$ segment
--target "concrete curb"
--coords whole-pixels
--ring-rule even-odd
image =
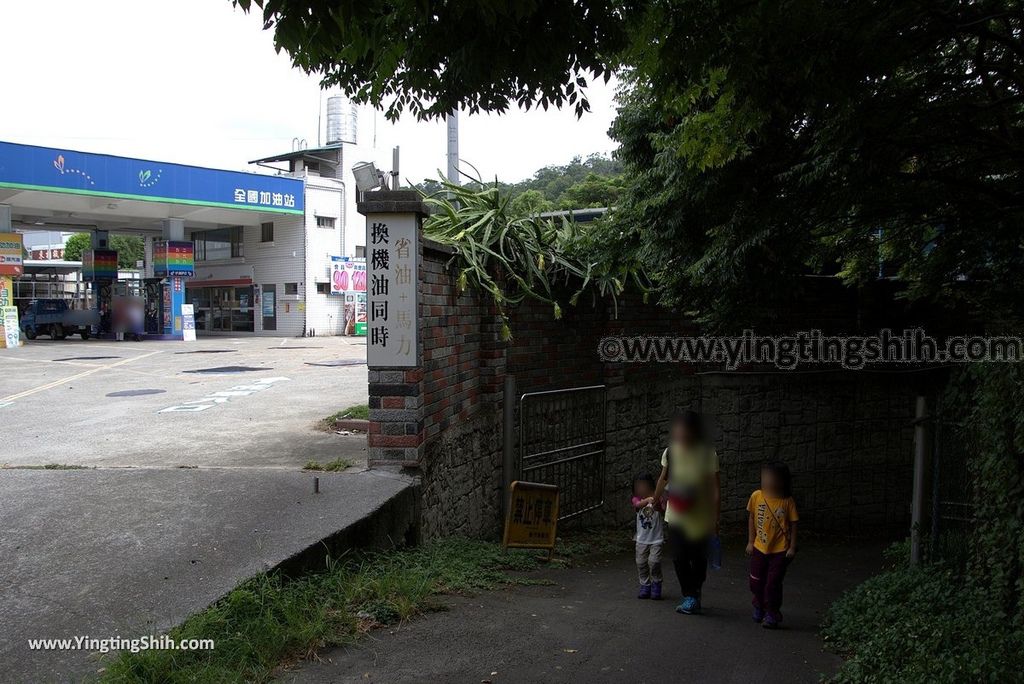
[[[418,479],[359,520],[310,545],[268,569],[266,573],[279,573],[291,579],[305,572],[324,569],[328,560],[340,558],[344,552],[350,550],[382,550],[418,544],[420,540],[419,520],[420,485]],[[386,476],[410,479],[399,475],[388,473]]]
[[[334,421],[333,427],[337,430],[347,430],[368,433],[369,429],[369,420],[361,419],[339,419]]]

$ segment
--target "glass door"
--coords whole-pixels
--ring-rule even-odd
[[[252,304],[252,287],[235,287],[233,291],[232,325],[233,331],[242,332],[254,332],[254,314]]]
[[[186,289],[188,296],[188,300],[193,304],[196,330],[206,332],[212,330],[211,296],[211,288],[206,288],[195,287]]]
[[[232,302],[233,288],[227,287],[215,287],[212,293],[212,314],[213,330],[219,332],[232,332]]]
[[[266,331],[276,331],[276,285],[262,285],[262,329]]]

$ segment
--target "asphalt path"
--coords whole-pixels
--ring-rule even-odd
[[[659,602],[637,600],[632,556],[628,554],[597,560],[572,569],[551,569],[528,576],[555,582],[550,586],[524,586],[467,597],[448,597],[447,610],[371,633],[358,645],[318,653],[319,662],[306,662],[282,675],[285,680],[299,683],[355,682],[420,683],[549,683],[556,682],[665,684],[669,682],[819,682],[821,674],[835,671],[840,657],[823,649],[818,629],[828,605],[845,590],[879,570],[883,546],[876,543],[830,543],[808,540],[790,569],[785,588],[784,626],[776,631],[765,630],[751,620],[746,563],[741,547],[727,548],[724,569],[711,572],[704,594],[705,614],[698,616],[677,615],[678,586],[670,574],[666,581],[666,599]]]

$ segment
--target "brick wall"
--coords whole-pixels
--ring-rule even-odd
[[[371,465],[400,464],[420,473],[423,494],[421,528],[427,537],[455,534],[494,537],[499,533],[502,480],[501,390],[506,372],[516,377],[517,393],[594,384],[607,385],[606,504],[583,522],[625,524],[631,519],[628,488],[636,472],[657,471],[670,417],[677,408],[694,408],[708,416],[722,462],[724,523],[742,530],[746,499],[757,486],[760,464],[770,458],[782,458],[792,466],[802,518],[811,531],[840,532],[906,529],[911,484],[913,389],[902,375],[864,371],[723,373],[676,365],[602,363],[597,356],[598,339],[609,334],[696,334],[695,324],[665,309],[625,299],[616,312],[605,302],[566,310],[564,320],[554,321],[549,307],[526,302],[511,313],[512,342],[500,341],[500,321],[492,305],[472,292],[458,292],[454,276],[446,270],[450,250],[422,239],[420,267],[420,368],[413,370],[370,369],[371,428],[369,454]],[[838,297],[817,311],[830,321],[863,316],[856,306]]]

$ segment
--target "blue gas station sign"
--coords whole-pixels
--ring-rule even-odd
[[[0,188],[47,191],[126,199],[293,214],[304,214],[303,181],[293,178],[222,170],[67,150],[10,143],[0,141]]]

